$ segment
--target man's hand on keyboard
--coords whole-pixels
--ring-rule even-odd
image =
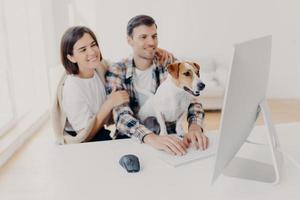
[[[173,135],[159,136],[153,133],[145,136],[144,141],[144,143],[148,144],[152,146],[157,149],[165,151],[173,155],[177,155],[181,156],[186,154],[186,150],[188,146],[189,145],[185,145],[180,139]]]
[[[196,149],[206,150],[208,146],[208,137],[203,133],[201,128],[200,126],[195,124],[191,124],[189,128],[189,129],[188,133],[185,134],[183,140],[184,144],[189,146],[191,145]]]

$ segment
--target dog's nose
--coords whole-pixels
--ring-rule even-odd
[[[205,88],[205,84],[203,82],[199,82],[197,85],[199,91],[203,90]]]

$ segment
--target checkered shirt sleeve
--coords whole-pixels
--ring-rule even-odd
[[[137,138],[141,143],[144,137],[148,134],[153,133],[145,127],[134,117],[134,113],[128,104],[123,104],[118,106],[113,109],[113,115],[117,130],[122,134],[125,134],[131,137]],[[113,88],[118,88],[116,89],[121,90],[126,89],[130,97],[130,101],[136,101],[136,97],[133,96],[132,88],[129,83],[125,83],[126,73],[126,62],[120,62],[112,65],[106,75],[107,81],[107,89],[110,94]]]

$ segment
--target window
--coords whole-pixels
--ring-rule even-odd
[[[51,101],[54,97],[57,84],[64,69],[60,64],[59,55],[59,45],[60,39],[64,31],[71,25],[85,24],[85,19],[78,11],[78,7],[76,1],[46,0],[26,0],[22,1],[14,0],[0,0],[0,83],[0,136],[10,127],[17,123],[21,117],[35,114],[39,115],[48,110],[51,105]]]
[[[6,128],[5,127],[23,116],[34,113],[38,114],[44,112],[48,109],[50,104],[48,71],[46,58],[44,41],[46,38],[43,32],[42,13],[40,0],[29,0],[25,1],[9,0],[0,0],[0,42],[1,46],[0,51],[0,93],[1,91],[0,108],[1,112],[0,117],[0,135]]]
[[[12,123],[16,116],[15,104],[14,99],[12,88],[12,84],[11,75],[9,71],[9,66],[10,64],[8,58],[8,54],[7,33],[5,27],[4,19],[2,2],[0,2],[0,14],[1,12],[0,19],[0,43],[2,46],[2,48],[0,48],[0,95],[1,93],[0,100],[0,135],[1,137],[1,133],[5,132],[5,130],[9,128],[10,124]]]

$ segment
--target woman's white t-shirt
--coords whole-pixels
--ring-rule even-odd
[[[83,129],[87,127],[89,120],[98,113],[100,107],[104,102],[106,98],[106,93],[105,88],[103,83],[96,72],[95,72],[93,77],[85,79],[74,75],[68,75],[66,79],[63,87],[62,102],[62,107],[67,117],[67,122],[65,128],[66,131],[78,131]]]

